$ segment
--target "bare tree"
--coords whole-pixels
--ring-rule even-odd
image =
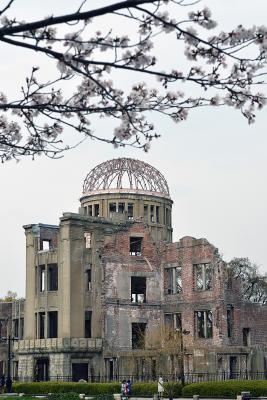
[[[235,258],[230,261],[229,265],[231,268],[233,273],[233,277],[241,279],[244,299],[249,301],[258,303],[267,304],[267,275],[262,275],[259,273],[258,266],[250,261],[248,258]]]
[[[26,56],[31,52],[37,52],[55,63],[54,76],[45,81],[41,80],[39,66],[29,66],[30,73],[17,98],[8,98],[5,93],[0,93],[0,156],[2,161],[23,156],[44,154],[52,158],[59,157],[70,147],[63,139],[62,130],[67,127],[80,135],[77,143],[87,137],[109,143],[116,147],[128,145],[139,147],[147,151],[153,138],[157,138],[159,134],[151,121],[151,112],[168,116],[175,122],[184,121],[191,110],[198,107],[227,105],[239,109],[251,124],[254,120],[256,110],[262,108],[266,100],[264,94],[259,93],[258,86],[264,83],[266,71],[267,28],[260,26],[247,29],[241,25],[229,32],[219,32],[208,8],[198,9],[199,2],[188,3],[184,0],[125,0],[91,10],[89,2],[84,1],[78,10],[70,14],[51,16],[32,22],[19,21],[15,16],[16,0],[7,0],[0,11],[0,41],[8,45],[23,48]],[[95,117],[106,117],[118,121],[113,131],[105,136],[91,127],[95,121]],[[159,51],[159,43],[170,49],[170,53],[179,55],[176,62],[170,61],[169,66],[163,70],[166,55]],[[192,9],[185,18],[177,19],[186,5]],[[125,27],[125,34],[120,33],[121,27]],[[208,33],[215,28],[214,34]]]

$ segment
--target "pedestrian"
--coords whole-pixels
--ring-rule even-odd
[[[126,385],[126,380],[123,380],[121,384],[121,396],[122,400],[127,399],[127,395],[126,390],[127,386]]]
[[[128,379],[126,385],[126,392],[128,397],[132,396],[132,384],[130,379]]]
[[[4,393],[5,381],[5,376],[3,373],[0,379],[0,392],[3,393]]]
[[[158,380],[158,397],[160,400],[163,396],[164,389],[163,382],[163,378],[160,376]]]

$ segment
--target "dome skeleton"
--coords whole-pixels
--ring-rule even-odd
[[[165,178],[157,169],[142,161],[129,158],[118,158],[101,163],[89,172],[84,182],[83,189],[83,194],[84,194],[100,190],[115,189],[122,189],[141,190],[160,193],[169,196],[169,189]]]

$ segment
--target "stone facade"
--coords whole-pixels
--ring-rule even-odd
[[[240,282],[232,278],[227,265],[221,258],[217,249],[205,239],[186,237],[172,243],[171,209],[172,204],[165,179],[159,175],[160,187],[157,183],[157,172],[149,170],[150,176],[146,178],[146,167],[141,165],[142,185],[133,188],[131,170],[127,170],[130,181],[129,189],[122,189],[122,179],[113,188],[109,177],[117,176],[113,169],[114,159],[109,172],[86,180],[94,183],[82,193],[80,213],[64,213],[58,226],[35,224],[25,225],[26,243],[26,292],[24,337],[13,345],[18,363],[18,375],[21,380],[36,379],[68,379],[111,380],[126,377],[154,379],[160,374],[176,377],[193,374],[216,374],[223,379],[242,373],[245,377],[257,371],[267,374],[267,306],[245,303],[242,298]],[[125,165],[129,166],[129,159],[121,159],[119,166],[123,172]],[[100,187],[96,187],[96,181],[107,183]],[[140,178],[134,175],[135,183]]]
[[[1,301],[0,304],[0,367],[0,377],[2,374],[7,375],[8,371],[8,340],[10,337],[11,343],[10,366],[10,372],[13,377],[18,377],[18,361],[17,354],[13,352],[13,343],[19,340],[23,339],[24,333],[24,299],[12,301]]]

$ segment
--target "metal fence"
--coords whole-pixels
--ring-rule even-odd
[[[261,372],[259,371],[255,372],[246,371],[242,372],[238,372],[234,373],[232,372],[210,373],[207,372],[203,373],[184,373],[184,382],[187,383],[203,382],[208,381],[222,381],[234,379],[237,380],[267,380],[267,371]],[[148,374],[140,375],[122,375],[114,375],[113,379],[107,376],[89,376],[86,380],[84,379],[81,381],[90,382],[120,382],[125,379],[126,380],[130,379],[133,383],[136,382],[149,382],[158,380],[158,376]],[[70,382],[74,381],[73,377],[69,375],[64,376],[58,375],[50,376],[43,379],[38,378],[30,376],[24,377],[20,379],[19,377],[14,377],[13,380],[16,381],[32,382],[33,381],[37,382],[40,381],[64,381]],[[182,376],[174,374],[162,374],[163,381],[182,381]]]

